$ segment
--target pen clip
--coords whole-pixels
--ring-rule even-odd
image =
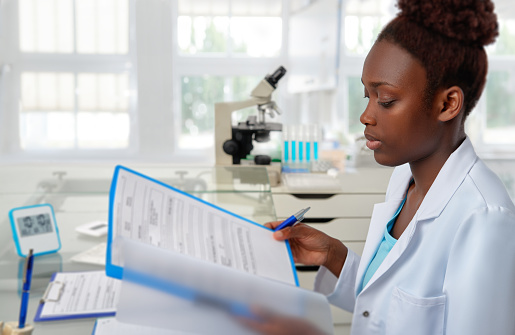
[[[33,249],[30,249],[25,261],[24,266],[23,284],[25,284],[28,280],[28,271],[30,263],[30,262],[34,261],[32,260],[33,256]]]

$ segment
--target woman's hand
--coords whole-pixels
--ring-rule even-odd
[[[273,233],[275,239],[280,241],[285,240],[289,240],[293,256],[295,262],[307,265],[322,265],[329,269],[335,276],[339,276],[347,255],[347,247],[340,241],[331,237],[324,233],[303,223],[299,223],[293,226],[289,227]],[[267,222],[265,226],[273,230],[283,221]]]

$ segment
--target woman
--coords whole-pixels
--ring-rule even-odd
[[[515,334],[515,233],[515,208],[500,180],[478,158],[464,130],[465,119],[478,101],[486,80],[487,60],[484,45],[492,43],[497,35],[497,21],[490,0],[462,0],[418,1],[400,0],[398,4],[401,11],[383,30],[365,60],[362,76],[365,96],[370,101],[360,119],[364,125],[368,148],[373,150],[376,161],[382,165],[396,166],[387,189],[386,202],[375,206],[365,247],[361,258],[339,241],[302,223],[273,234],[277,240],[290,240],[295,262],[320,266],[314,289],[327,295],[330,302],[353,313],[352,334],[468,334]],[[287,334],[287,327],[281,330],[281,319],[263,315],[265,322],[252,324],[258,331]],[[280,222],[272,222],[267,226],[274,229]],[[315,331],[305,327],[307,333]]]

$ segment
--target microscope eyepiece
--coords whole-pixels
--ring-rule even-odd
[[[279,80],[285,75],[286,71],[286,69],[282,66],[280,66],[275,72],[266,76],[265,79],[273,88],[276,88],[276,86]]]

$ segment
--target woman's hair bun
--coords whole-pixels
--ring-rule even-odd
[[[498,34],[498,28],[497,17],[494,11],[494,6],[491,0],[398,0],[398,6],[401,11],[398,15],[402,16],[427,28],[450,38],[458,40],[466,44],[482,46],[493,43]]]

